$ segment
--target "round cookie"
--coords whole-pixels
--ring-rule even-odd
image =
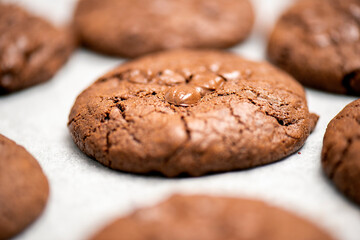
[[[75,45],[73,34],[69,29],[60,29],[56,28],[46,21],[38,17],[34,16],[17,6],[3,3],[0,3],[0,94],[9,93],[15,91],[49,80],[65,62],[71,53]]]
[[[282,240],[286,239],[299,240],[331,240],[333,238],[311,223],[288,212],[278,208],[270,206],[261,201],[253,200],[222,197],[199,196],[187,196],[175,195],[166,201],[156,206],[138,210],[126,217],[121,218],[113,222],[90,239],[95,240],[106,239],[108,240],[119,239],[119,236],[126,236],[126,239],[133,240],[153,239],[162,240],[170,239],[177,240],[194,240],[198,239],[217,240],[229,239],[230,240],[240,239],[263,240]]]
[[[276,25],[269,42],[268,49],[268,56],[271,61],[294,76],[297,80],[306,85],[315,88],[337,93],[360,95],[360,2],[356,0],[301,0],[284,13]]]
[[[358,204],[360,204],[360,123],[360,100],[356,100],[345,107],[329,124],[324,137],[322,153],[322,166],[327,176],[333,181],[337,188],[347,196]]]
[[[177,176],[182,173],[197,176],[212,172],[226,171],[253,167],[276,161],[298,150],[303,144],[316,124],[317,116],[309,113],[303,87],[286,74],[265,63],[250,62],[230,53],[206,50],[173,50],[166,52],[154,54],[123,64],[101,78],[79,95],[70,113],[68,126],[74,141],[83,152],[110,168],[135,173],[159,172],[169,177]]]
[[[252,6],[248,0],[153,0],[80,0],[74,15],[74,21],[79,37],[85,45],[97,51],[107,54],[128,57],[136,57],[148,53],[168,49],[189,47],[190,48],[226,48],[234,45],[244,40],[250,33],[254,20],[254,16]]]
[[[0,240],[11,238],[23,230],[39,217],[45,207],[49,193],[49,187],[47,179],[37,161],[22,147],[0,134]]]

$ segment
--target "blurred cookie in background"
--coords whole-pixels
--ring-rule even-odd
[[[311,87],[327,91],[344,94],[360,95],[360,1],[356,0],[303,0],[297,2],[287,11],[282,16],[276,25],[270,39],[268,47],[268,56],[271,61],[294,76],[298,80],[305,85]]]
[[[326,174],[334,183],[338,189],[355,202],[360,205],[360,100],[356,100],[345,107],[328,125],[324,138],[322,153],[322,165]]]
[[[28,13],[27,11],[18,6],[10,4],[0,3],[0,94],[10,93],[49,80],[61,67],[66,61],[74,49],[76,44],[72,28],[58,28],[52,25],[46,20]]]
[[[106,54],[124,57],[136,57],[147,53],[174,48],[227,48],[237,44],[245,39],[251,31],[254,21],[254,13],[249,0],[150,0],[80,0],[76,9],[74,19],[77,33],[83,44],[92,49]]]
[[[310,222],[282,209],[268,205],[262,201],[246,199],[225,197],[216,197],[200,195],[189,196],[175,195],[156,206],[137,210],[128,216],[119,219],[107,226],[90,239],[95,240],[113,240],[117,239],[140,240],[154,239],[161,240],[193,240],[197,239],[218,240],[226,239],[231,240],[249,239],[254,240],[283,240],[287,239],[296,240],[332,240],[333,238],[325,232]]]
[[[0,240],[9,239],[22,231],[38,218],[45,208],[49,193],[49,188],[48,181],[36,159],[21,146],[0,134]]]

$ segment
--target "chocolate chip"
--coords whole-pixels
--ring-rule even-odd
[[[211,72],[202,72],[204,73],[196,74],[194,75],[190,83],[192,85],[203,88],[207,90],[215,90],[221,86],[224,82],[224,79],[216,74]]]
[[[138,83],[143,84],[148,82],[148,80],[146,74],[140,70],[136,70],[131,70],[123,74],[123,78],[127,79],[129,81],[134,83]]]
[[[197,91],[195,87],[187,85],[179,85],[169,88],[165,93],[165,100],[170,103],[175,105],[182,106],[189,106],[197,103],[201,98],[201,94]]]
[[[155,82],[159,84],[172,85],[183,83],[185,82],[185,78],[180,74],[168,69],[166,69],[157,77],[155,78]]]
[[[238,71],[230,71],[232,72],[227,72],[221,73],[221,77],[222,75],[225,79],[229,80],[233,80],[238,79],[241,77],[241,73]]]

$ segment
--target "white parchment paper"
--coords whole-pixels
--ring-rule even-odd
[[[320,154],[322,146],[322,139],[328,122],[347,104],[356,97],[341,96],[308,89],[307,93],[310,110],[321,116],[315,131],[308,139],[300,154],[295,154],[279,162],[249,170],[218,174],[197,178],[171,179],[134,175],[113,171],[88,158],[78,150],[71,139],[66,125],[68,115],[76,96],[102,74],[125,60],[100,55],[80,48],[73,55],[70,60],[51,81],[14,94],[0,97],[0,132],[27,148],[39,161],[49,179],[51,192],[47,206],[42,216],[29,228],[14,239],[21,240],[49,240],[71,240],[86,239],[116,217],[127,214],[136,208],[153,204],[173,193],[200,193],[257,198],[287,209],[315,222],[341,240],[360,240],[360,209],[337,192],[324,175],[320,167]],[[274,21],[291,0],[253,0],[257,13],[257,24],[251,37],[243,44],[231,50],[253,60],[265,60],[266,37]],[[49,19],[58,24],[68,21],[73,11],[74,0],[6,0],[12,2],[19,2],[31,10]]]

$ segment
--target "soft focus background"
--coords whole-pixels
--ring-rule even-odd
[[[51,193],[47,208],[39,220],[15,239],[21,240],[30,239],[75,240],[87,238],[117,216],[124,215],[139,207],[150,205],[175,192],[192,193],[203,193],[255,198],[265,200],[271,204],[280,206],[313,221],[341,240],[360,240],[360,209],[342,196],[324,176],[320,167],[320,157],[323,136],[328,122],[348,103],[356,99],[352,97],[336,95],[307,89],[310,110],[321,116],[315,132],[311,135],[299,154],[295,154],[277,163],[249,170],[218,174],[197,178],[170,179],[127,174],[111,170],[90,159],[80,152],[70,138],[66,124],[68,115],[76,96],[99,76],[122,62],[124,60],[103,56],[80,48],[74,54],[68,63],[51,81],[11,95],[0,97],[0,132],[24,146],[38,159],[50,181]],[[231,50],[253,60],[265,60],[266,37],[280,12],[290,4],[292,0],[253,0],[257,15],[257,23],[252,35],[245,43]],[[19,2],[30,10],[59,24],[69,21],[75,4],[75,0],[6,0],[10,2]]]

